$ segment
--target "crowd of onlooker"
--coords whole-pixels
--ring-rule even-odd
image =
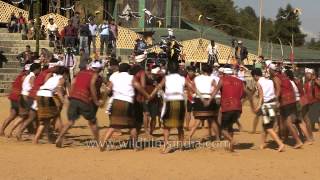
[[[80,17],[80,13],[76,12],[68,21],[68,23],[66,26],[59,30],[59,28],[55,21],[54,17],[49,17],[49,22],[47,25],[43,25],[40,21],[41,26],[40,33],[40,40],[48,39],[50,43],[48,44],[52,47],[60,49],[67,48],[71,48],[74,53],[79,54],[81,50],[88,54],[96,53],[97,51],[96,43],[97,37],[100,37],[100,55],[108,55],[115,54],[116,46],[116,41],[118,37],[118,27],[113,19],[108,20],[104,20],[102,24],[97,24],[94,17],[91,17],[87,19],[83,18],[83,21]],[[32,40],[36,39],[36,32],[35,23],[33,19],[27,20],[23,15],[21,11],[17,17],[14,12],[11,15],[8,24],[8,31],[11,33],[21,33],[24,40]]]

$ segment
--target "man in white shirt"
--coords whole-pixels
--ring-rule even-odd
[[[106,55],[108,52],[109,36],[110,32],[109,32],[110,30],[109,25],[107,20],[104,20],[103,25],[102,23],[99,27],[100,37],[100,54],[102,57],[104,50],[104,46],[106,46]]]
[[[98,28],[95,22],[93,21],[95,20],[91,20],[89,24],[89,29],[91,34],[90,35],[88,41],[89,50],[89,54],[91,54],[91,42],[92,44],[94,54],[96,51],[96,36]]]
[[[53,18],[49,18],[49,22],[47,26],[48,36],[48,38],[50,42],[55,41],[58,31],[58,27],[57,24],[54,23],[54,19]]]
[[[252,107],[254,112],[257,113],[261,113],[263,117],[263,128],[264,132],[262,133],[263,141],[261,146],[261,150],[267,147],[267,133],[268,135],[269,133],[273,140],[275,140],[279,147],[278,146],[278,151],[281,152],[283,151],[285,147],[283,143],[273,129],[273,124],[275,123],[276,119],[276,111],[275,109],[277,105],[277,100],[275,92],[275,87],[273,81],[262,76],[262,72],[261,69],[254,69],[251,73],[254,79],[257,83],[257,87],[259,99],[257,104],[256,107]]]

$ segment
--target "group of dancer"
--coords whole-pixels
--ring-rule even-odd
[[[25,65],[24,69],[16,78],[12,85],[12,90],[9,96],[11,102],[10,115],[2,124],[0,131],[0,135],[5,135],[5,131],[11,122],[13,126],[6,135],[10,138],[15,130],[15,135],[18,140],[22,140],[22,135],[28,128],[28,133],[34,134],[33,143],[37,144],[43,132],[47,133],[49,141],[55,143],[57,147],[62,147],[65,135],[81,116],[86,119],[95,139],[99,144],[100,151],[104,151],[114,132],[123,129],[129,129],[132,147],[137,150],[141,149],[137,142],[143,126],[145,134],[153,135],[158,120],[163,129],[164,143],[162,152],[166,153],[171,151],[170,140],[170,129],[177,129],[180,144],[179,148],[184,148],[184,142],[191,140],[196,131],[203,121],[207,121],[210,140],[219,140],[223,139],[229,142],[228,150],[233,151],[235,145],[233,124],[238,123],[242,112],[243,100],[249,100],[253,112],[263,117],[263,139],[261,148],[267,148],[267,135],[269,134],[278,145],[278,151],[284,151],[285,147],[284,143],[290,134],[295,140],[294,148],[300,148],[305,143],[310,144],[314,141],[311,124],[308,114],[311,108],[320,104],[320,82],[314,70],[306,68],[304,82],[299,81],[294,75],[293,71],[267,61],[264,69],[251,69],[252,78],[256,81],[254,90],[247,87],[243,72],[244,66],[239,67],[228,65],[221,67],[216,62],[213,66],[204,63],[198,71],[194,66],[185,67],[184,62],[169,61],[165,67],[154,64],[142,65],[138,63],[132,64],[120,63],[115,59],[111,59],[108,64],[108,77],[104,78],[101,74],[106,64],[100,60],[95,60],[75,74],[70,84],[69,72],[60,61],[43,65],[36,63]],[[109,117],[109,126],[104,136],[100,139],[98,121],[96,115],[99,107],[107,107],[105,120]],[[64,104],[67,104],[67,121],[63,125],[60,114]],[[256,89],[258,96],[258,102],[253,101]],[[190,126],[191,113],[196,121]],[[57,137],[52,136],[54,131],[58,133]],[[189,131],[185,140],[185,130]]]

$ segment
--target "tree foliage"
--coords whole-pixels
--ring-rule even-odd
[[[259,17],[255,11],[252,7],[239,8],[235,6],[233,0],[184,0],[183,4],[187,4],[187,8],[183,9],[183,15],[189,19],[196,21],[196,16],[195,12],[200,13],[206,16],[213,18],[215,22],[211,22],[212,25],[221,24],[229,24],[233,27],[227,26],[221,26],[216,28],[222,30],[230,35],[240,37],[256,40],[258,39],[259,29]],[[285,19],[281,18],[293,10],[292,6],[289,3],[285,9],[280,8],[277,16],[275,21],[269,18],[262,17],[262,21],[263,25],[262,34],[262,41],[269,41],[278,42],[278,37],[282,40],[285,45],[291,43],[292,35],[293,33],[294,37],[294,42],[295,46],[300,46],[304,45],[306,35],[302,33],[300,29],[301,23],[300,19],[292,13]]]

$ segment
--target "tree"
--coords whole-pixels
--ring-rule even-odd
[[[279,38],[283,41],[283,43],[288,45],[291,43],[292,39],[292,35],[293,35],[294,41],[294,45],[296,46],[300,46],[304,45],[306,35],[302,33],[300,28],[301,24],[301,22],[298,15],[294,14],[292,6],[289,3],[286,8],[287,9],[284,9],[280,8],[276,17],[276,20],[274,26],[274,33],[271,37],[271,39],[275,42],[279,41],[276,39]]]

